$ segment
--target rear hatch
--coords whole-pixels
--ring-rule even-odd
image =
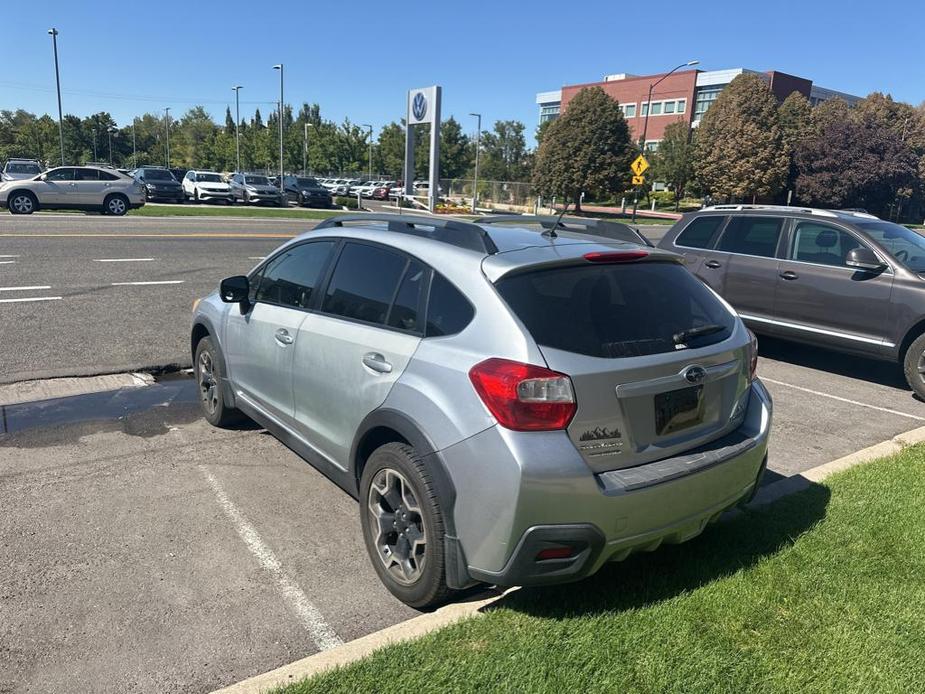
[[[568,428],[569,436],[591,468],[599,472],[638,465],[674,456],[720,437],[736,428],[744,415],[749,382],[750,343],[748,334],[727,307],[671,255],[647,250],[587,253],[587,246],[573,247],[574,259],[559,258],[557,263],[515,267],[495,281],[496,288],[536,341],[549,367],[572,378],[578,408]],[[504,265],[511,269],[513,253],[507,254]]]

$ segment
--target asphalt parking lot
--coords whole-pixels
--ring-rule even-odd
[[[154,385],[63,399],[0,407],[0,547],[7,560],[0,564],[0,691],[205,692],[409,618],[416,613],[391,597],[375,577],[362,543],[356,503],[272,437],[254,427],[220,432],[198,418],[193,381],[179,374]],[[62,300],[0,304],[4,360],[18,365],[4,373],[9,381],[64,349],[71,369],[104,356],[115,364],[137,354],[109,355],[105,344],[116,339],[123,349],[154,359],[185,346],[189,301],[210,289],[220,277],[244,270],[295,230],[276,223],[157,220],[162,226],[128,228],[97,217],[99,231],[83,221],[62,220],[53,225],[37,217],[11,237],[7,220],[0,221],[0,248],[16,262],[0,266],[1,286],[55,286]],[[795,474],[925,424],[925,405],[912,396],[898,367],[762,338],[758,371],[776,401],[767,481]],[[184,280],[180,285],[125,285],[112,283]],[[100,263],[96,260],[147,257],[156,261]],[[642,228],[656,238],[662,229]]]

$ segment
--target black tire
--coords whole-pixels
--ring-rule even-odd
[[[223,375],[223,363],[210,337],[204,337],[197,345],[195,353],[194,370],[199,398],[200,407],[204,417],[211,424],[216,427],[225,428],[230,426],[241,420],[242,416],[239,411],[226,405],[221,382]]]
[[[365,545],[374,568],[386,588],[398,599],[412,607],[420,609],[432,608],[447,601],[456,592],[447,587],[444,548],[445,527],[441,505],[429,470],[409,445],[395,442],[383,445],[374,451],[367,461],[360,480],[360,513]],[[400,543],[397,533],[414,528],[424,539],[424,551],[421,557],[419,574],[412,580],[403,582],[386,566],[377,544],[378,531],[372,517],[370,506],[370,495],[375,479],[387,470],[397,472],[410,487],[419,512],[408,509],[404,521],[400,518],[405,502],[404,496],[395,516],[398,525],[389,535]],[[422,522],[423,534],[416,522],[418,517]]]
[[[903,366],[904,374],[909,385],[919,398],[925,400],[925,366],[925,332],[910,344],[905,353],[903,360]]]
[[[251,203],[249,191],[244,191],[243,197],[243,201],[245,205],[249,205]]]
[[[7,204],[9,210],[11,214],[21,214],[26,215],[31,214],[38,209],[38,203],[36,198],[31,192],[25,191],[16,191],[8,197]]]
[[[113,194],[108,196],[104,199],[103,208],[103,213],[115,216],[123,216],[129,211],[129,202],[128,198],[121,194]]]
[[[194,189],[193,200],[194,204],[198,204],[200,203],[200,199],[198,189]]]

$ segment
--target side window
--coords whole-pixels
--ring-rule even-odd
[[[725,220],[726,216],[710,215],[696,218],[688,224],[675,241],[675,245],[693,248],[709,248],[712,240],[715,234]]]
[[[386,322],[388,326],[404,330],[415,330],[418,326],[418,316],[422,294],[422,288],[425,283],[427,272],[427,268],[416,260],[410,260],[408,264]]]
[[[186,174],[185,178],[190,181],[193,181],[195,177],[194,173],[191,171]]]
[[[296,246],[284,252],[274,259],[266,266],[255,297],[256,302],[271,303],[301,309],[308,308],[326,262],[334,245],[335,241],[320,241]]]
[[[834,266],[846,266],[845,260],[849,251],[856,248],[863,247],[861,243],[848,233],[829,225],[816,222],[799,222],[794,230],[791,254],[791,259],[803,262]]]
[[[321,310],[335,315],[376,324],[385,324],[392,301],[408,260],[402,254],[377,247],[348,242],[343,249],[331,278]]]
[[[48,173],[45,180],[54,181],[73,181],[75,177],[75,169],[67,167],[55,170]]]
[[[108,181],[112,181],[119,180],[119,177],[109,172],[101,171],[98,172],[99,180]]]
[[[434,337],[454,334],[460,332],[467,326],[474,316],[474,310],[470,302],[463,296],[459,290],[441,275],[435,272],[432,280],[428,304],[425,337]]]
[[[93,169],[76,169],[76,180],[81,181],[100,181],[100,176],[98,171]]]
[[[784,218],[756,216],[742,216],[732,218],[726,228],[719,243],[718,250],[727,252],[772,258],[776,256],[776,251],[783,224]]]

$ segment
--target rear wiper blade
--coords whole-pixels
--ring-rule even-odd
[[[692,338],[704,336],[720,332],[726,329],[726,326],[715,324],[709,324],[698,327],[687,329],[674,334],[672,338],[675,344],[680,344]]]

